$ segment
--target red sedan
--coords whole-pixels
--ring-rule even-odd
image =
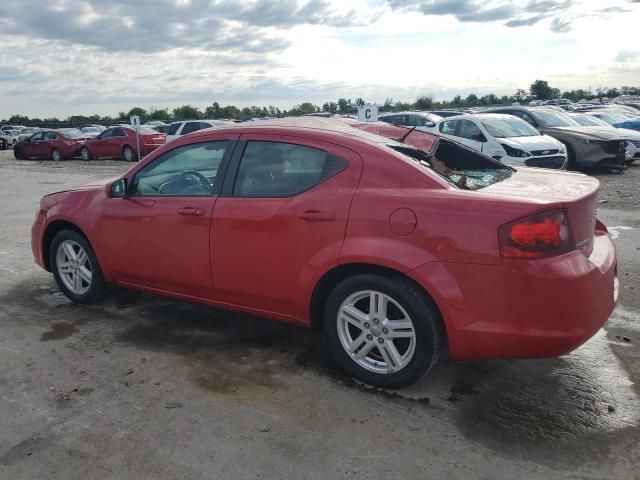
[[[76,129],[59,129],[55,130],[43,130],[34,134],[26,140],[17,143],[14,148],[14,155],[16,159],[39,158],[49,158],[55,161],[59,161],[68,158],[78,156],[80,147],[83,142],[85,137]]]
[[[93,158],[120,158],[126,161],[137,161],[138,155],[138,142],[140,149],[140,156],[144,157],[165,143],[166,134],[160,133],[150,129],[142,128],[139,132],[139,142],[136,138],[136,130],[128,126],[124,125],[122,126],[115,126],[107,129],[102,132],[95,138],[87,138],[80,150],[80,155],[83,160],[89,160]]]
[[[445,350],[454,359],[521,358],[556,356],[573,350],[590,338],[607,320],[617,300],[616,251],[605,227],[595,217],[598,181],[582,174],[508,167],[454,142],[442,140],[429,152],[331,120],[309,119],[243,124],[196,133],[169,143],[132,168],[124,177],[44,196],[32,229],[32,249],[37,264],[52,272],[61,290],[76,303],[96,303],[109,283],[266,317],[306,327],[323,327],[333,354],[348,372],[367,383],[396,388],[418,380]]]

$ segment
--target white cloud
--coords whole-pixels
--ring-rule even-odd
[[[313,102],[360,97],[381,102],[388,97],[398,100],[412,100],[425,93],[444,98],[472,93],[510,94],[541,77],[560,89],[637,84],[640,62],[637,51],[623,46],[635,44],[635,20],[640,4],[623,0],[609,0],[605,9],[598,0],[527,0],[508,2],[504,0],[361,0],[346,2],[323,0],[263,0],[237,1],[115,0],[61,0],[44,4],[38,0],[15,1],[13,15],[0,18],[0,61],[4,66],[0,73],[0,118],[16,113],[42,117],[93,113],[112,114],[135,105],[163,107],[189,103],[203,107],[216,101],[244,106],[274,104],[284,108],[308,99]]]

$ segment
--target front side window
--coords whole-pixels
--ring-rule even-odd
[[[30,139],[31,142],[35,141],[39,141],[43,139],[44,133],[40,132],[33,135]]]
[[[97,137],[100,139],[111,138],[114,131],[114,129],[108,129],[104,131]]]
[[[449,120],[441,123],[440,124],[439,129],[441,133],[448,135],[456,135],[456,129],[459,122],[459,120]]]
[[[57,138],[58,138],[56,134],[52,132],[46,132],[44,138],[44,140],[51,141],[57,140]]]
[[[425,126],[427,122],[426,118],[419,115],[408,115],[408,121],[407,125],[410,126]]]
[[[179,122],[177,123],[175,123],[171,124],[167,132],[167,135],[176,135],[179,129],[182,124]]]
[[[200,143],[179,147],[166,153],[142,169],[135,175],[131,187],[131,194],[145,196],[205,196],[213,194],[213,188],[219,167],[227,148],[229,142],[225,140]]]
[[[299,194],[319,184],[335,175],[346,168],[347,162],[343,159],[330,154],[323,150],[299,145],[277,142],[249,141],[246,146],[239,167],[233,191],[233,196],[248,197],[286,197]]]
[[[473,122],[469,120],[462,120],[460,124],[459,136],[465,138],[478,141],[481,141],[484,137],[479,127]]]
[[[120,137],[127,136],[127,135],[124,129],[120,128],[114,128],[111,136],[114,137]]]

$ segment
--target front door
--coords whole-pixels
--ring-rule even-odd
[[[96,158],[104,157],[106,156],[107,146],[115,129],[111,128],[104,131],[100,134],[94,139],[88,139],[87,142],[89,146],[91,151],[91,155]]]
[[[241,305],[262,311],[303,317],[305,312],[296,310],[296,301],[318,270],[327,270],[337,265],[344,238],[350,204],[361,174],[362,160],[356,152],[331,144],[306,138],[290,137],[283,141],[277,136],[261,134],[245,134],[236,148],[222,191],[214,209],[212,235],[212,266],[217,299],[226,303]]]
[[[487,139],[486,138],[478,126],[472,120],[460,120],[457,136],[458,136],[457,140],[475,150],[481,152]]]
[[[45,149],[44,132],[40,132],[31,136],[28,142],[24,146],[24,152],[25,156],[30,157],[41,157],[45,155]]]
[[[117,281],[200,297],[211,297],[212,281],[210,254],[210,238],[211,218],[220,187],[224,165],[234,143],[228,136],[179,147],[165,153],[131,174],[129,192],[127,198],[113,198],[108,201],[99,221],[99,234],[100,250],[106,253],[101,261],[106,261],[110,271]]]

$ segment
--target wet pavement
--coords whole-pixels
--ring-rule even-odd
[[[399,391],[374,390],[345,376],[324,354],[323,341],[317,334],[259,319],[115,288],[103,303],[90,307],[74,305],[59,293],[51,276],[40,269],[31,260],[29,230],[40,195],[71,185],[118,174],[128,167],[120,162],[15,162],[7,152],[0,152],[0,419],[0,478],[22,479],[257,478],[325,479],[330,478],[512,478],[640,479],[640,211],[638,207],[640,167],[632,167],[624,175],[598,174],[604,188],[598,216],[613,229],[620,260],[621,302],[604,329],[574,353],[556,359],[451,363],[444,359],[431,374],[412,387]]]

